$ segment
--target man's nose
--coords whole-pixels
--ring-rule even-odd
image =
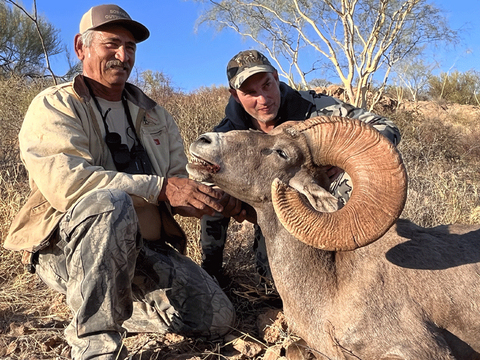
[[[262,104],[266,103],[267,101],[267,96],[263,93],[259,93],[257,97],[257,102],[261,103]]]
[[[124,46],[120,46],[117,50],[116,53],[115,58],[123,62],[125,62],[127,61],[129,56],[127,51],[126,50]]]

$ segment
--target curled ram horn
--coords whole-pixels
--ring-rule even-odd
[[[303,134],[307,140],[314,162],[319,165],[330,165],[340,167],[350,175],[353,185],[353,189],[350,199],[344,207],[337,211],[329,213],[316,211],[298,192],[279,180],[272,183],[272,197],[274,208],[283,226],[293,235],[307,244],[324,250],[337,251],[352,250],[369,244],[383,235],[399,217],[405,204],[407,189],[407,175],[401,158],[394,145],[374,128],[360,121],[338,117],[318,117],[284,126],[276,131],[285,131],[296,136]]]

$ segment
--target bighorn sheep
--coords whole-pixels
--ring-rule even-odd
[[[212,182],[227,192],[249,204],[256,210],[259,224],[265,236],[272,274],[284,306],[284,312],[293,330],[313,348],[317,357],[323,359],[409,359],[413,360],[480,359],[480,226],[451,225],[425,229],[405,220],[397,220],[403,208],[406,196],[407,179],[402,161],[394,146],[373,128],[355,120],[339,118],[321,117],[280,127],[269,134],[253,131],[238,131],[204,134],[190,146],[190,153],[199,160],[188,165],[189,172],[197,179]],[[336,199],[322,188],[321,164],[337,165],[351,175],[354,187],[350,201],[336,212]]]

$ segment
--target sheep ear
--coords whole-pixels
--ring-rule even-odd
[[[333,212],[316,211],[299,191],[278,180],[272,182],[272,204],[281,223],[295,238],[311,246],[330,251],[348,251],[367,245],[375,241],[387,231],[400,215],[406,200],[407,188],[407,176],[400,155],[392,143],[372,127],[357,120],[334,117],[320,117],[297,123],[294,127],[285,131],[297,137],[303,135],[307,141],[314,164],[329,164],[345,170],[352,178],[353,190],[349,201],[340,210]],[[296,187],[306,189],[310,187],[303,179],[299,178]],[[315,179],[319,184],[321,179]]]
[[[339,200],[318,184],[313,177],[309,175],[306,171],[299,171],[289,182],[289,186],[296,190],[305,196],[312,207],[316,210],[322,212],[333,212],[338,210],[341,206]]]

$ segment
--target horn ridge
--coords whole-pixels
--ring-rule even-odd
[[[272,185],[272,197],[273,205],[281,223],[289,232],[300,240],[312,246],[326,250],[351,250],[368,244],[376,240],[386,232],[400,215],[406,200],[407,180],[402,160],[395,147],[373,127],[357,120],[338,117],[318,117],[294,124],[294,129],[306,137],[314,163],[321,165],[331,165],[340,167],[351,176],[353,187],[351,198],[343,208],[333,213],[321,213],[312,208],[300,193],[277,180]]]

